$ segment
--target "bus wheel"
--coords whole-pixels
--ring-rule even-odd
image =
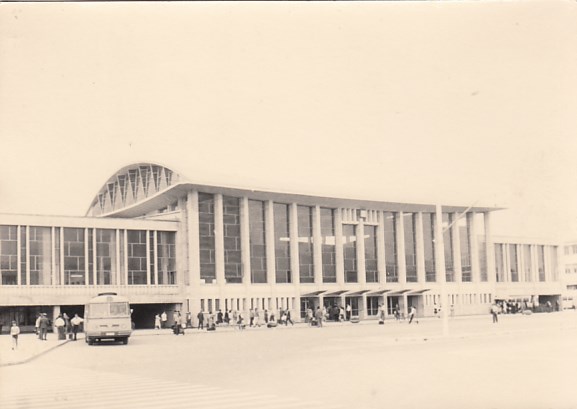
[[[122,340],[122,341],[124,345],[127,345],[128,343],[128,337],[127,337]]]
[[[90,338],[87,338],[87,341],[88,345],[94,345],[94,339]]]

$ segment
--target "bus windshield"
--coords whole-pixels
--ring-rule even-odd
[[[119,317],[124,317],[129,316],[129,307],[128,303],[124,302],[114,302],[110,303],[99,303],[89,304],[87,314],[91,318],[96,318]]]

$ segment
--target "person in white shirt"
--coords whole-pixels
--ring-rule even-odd
[[[83,318],[79,317],[78,314],[75,314],[71,321],[73,333],[73,340],[76,341],[77,339],[77,335],[79,328],[80,324],[84,321]]]
[[[20,329],[16,322],[17,321],[12,321],[12,325],[10,329],[10,334],[12,338],[12,350],[13,350],[17,349],[18,345],[18,337],[20,333]]]

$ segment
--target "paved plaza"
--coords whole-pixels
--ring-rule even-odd
[[[127,408],[358,408],[505,408],[510,409],[577,408],[577,395],[573,392],[577,381],[577,313],[570,311],[561,313],[500,316],[499,324],[492,324],[490,315],[450,319],[449,336],[443,336],[441,319],[427,319],[414,323],[389,321],[383,326],[374,322],[329,324],[322,328],[310,328],[303,324],[273,329],[251,328],[241,331],[231,328],[220,328],[214,333],[189,329],[185,336],[175,336],[169,331],[136,331],[127,346],[107,344],[90,347],[83,341],[67,343],[21,365],[0,367],[0,408],[101,408],[107,406]],[[8,336],[2,336],[2,355],[5,351]]]

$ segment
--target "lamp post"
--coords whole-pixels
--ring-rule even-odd
[[[437,273],[437,281],[440,285],[441,298],[440,302],[441,310],[441,314],[443,333],[442,331],[443,336],[449,336],[448,313],[448,305],[446,282],[445,260],[444,255],[444,247],[442,219],[442,208],[440,204],[437,204],[435,214],[435,232],[434,236],[435,262],[435,270]]]

